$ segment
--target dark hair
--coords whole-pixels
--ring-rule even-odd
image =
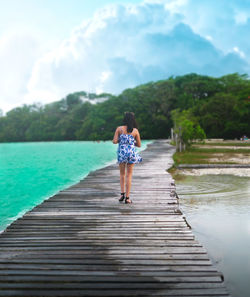
[[[127,126],[127,132],[129,132],[129,133],[133,131],[133,128],[138,128],[135,118],[134,113],[132,112],[125,112],[123,122],[123,124]]]

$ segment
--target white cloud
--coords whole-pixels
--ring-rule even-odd
[[[168,0],[170,1],[165,1],[165,7],[167,9],[171,11],[172,12],[177,13],[181,10],[179,9],[187,5],[188,5],[188,0]],[[164,1],[162,1],[163,2],[164,4]]]
[[[0,109],[7,110],[15,106],[19,105],[22,101],[21,99],[27,91],[26,87],[29,80],[31,71],[35,61],[38,57],[37,44],[35,39],[28,35],[20,35],[11,33],[13,34],[3,36],[0,40],[0,66],[1,64],[0,72]]]
[[[238,55],[242,58],[245,58],[245,53],[239,49],[239,48],[235,46],[233,49],[234,52],[238,54],[240,54]]]
[[[248,20],[249,16],[245,11],[239,11],[239,12],[235,14],[234,18],[236,23],[239,24],[246,24]]]
[[[146,35],[150,33],[169,31],[172,27],[180,21],[179,15],[171,15],[163,9],[162,5],[148,4],[137,6],[130,5],[128,6],[110,6],[96,13],[93,19],[84,23],[73,31],[72,36],[61,44],[57,49],[49,53],[37,61],[32,73],[28,86],[29,93],[26,97],[30,99],[33,96],[38,100],[45,102],[58,99],[67,93],[79,90],[85,90],[93,92],[107,91],[112,92],[118,92],[125,88],[144,81],[140,79],[139,73],[141,66],[144,67],[145,59],[150,60],[152,52],[142,48]],[[42,98],[45,88],[47,93],[46,98]],[[116,78],[122,77],[120,83]],[[41,98],[38,98],[40,92]]]
[[[235,43],[250,57],[250,44],[248,40],[248,37],[250,29],[250,5],[249,0],[219,0],[221,1],[213,0],[189,0],[182,5],[176,6],[175,12],[184,16],[184,20],[194,31],[202,36],[211,36],[213,40],[213,45],[226,53],[233,47]]]
[[[205,38],[210,41],[214,40],[213,39],[211,36],[207,35],[206,34]]]
[[[92,19],[85,21],[72,31],[71,36],[54,49],[37,59],[31,71],[31,66],[27,67],[26,80],[19,82],[19,87],[16,95],[21,94],[25,102],[41,101],[45,103],[60,99],[70,92],[84,90],[90,92],[108,92],[117,93],[126,88],[149,81],[167,78],[171,75],[180,75],[192,72],[217,76],[237,71],[241,73],[249,72],[250,45],[245,33],[249,31],[249,7],[244,0],[237,1],[229,0],[205,0],[201,1],[195,0],[148,0],[138,5],[111,5],[97,12]],[[31,77],[27,83],[28,73]],[[26,96],[23,95],[27,89]],[[13,99],[14,104],[18,102]]]

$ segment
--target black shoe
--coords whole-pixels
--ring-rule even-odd
[[[120,197],[119,202],[122,202],[125,198],[125,192],[123,193],[121,193],[121,199]]]
[[[131,198],[127,197],[125,199],[125,203],[127,204],[131,204],[132,202],[133,201],[129,199]]]

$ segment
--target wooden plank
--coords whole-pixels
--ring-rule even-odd
[[[201,264],[193,265],[186,263],[178,265],[177,263],[173,263],[173,265],[169,264],[155,265],[123,265],[122,261],[119,263],[109,260],[109,264],[83,264],[79,265],[55,264],[48,264],[44,263],[44,264],[39,263],[29,264],[16,263],[8,264],[1,264],[0,271],[9,269],[15,270],[19,269],[20,270],[56,270],[61,272],[61,270],[75,270],[94,271],[98,270],[99,271],[111,271],[115,270],[120,271],[134,271],[132,272],[139,271],[187,271],[185,272],[194,271],[212,271],[216,272],[216,269],[214,268],[208,263],[204,265]]]
[[[58,252],[46,253],[32,253],[28,252],[24,253],[13,253],[9,252],[5,255],[0,257],[0,262],[2,261],[1,259],[6,259],[6,261],[10,259],[15,258],[14,260],[25,259],[31,260],[29,259],[60,259],[58,260],[67,259],[73,259],[71,260],[78,259],[97,259],[98,257],[102,258],[111,259],[115,259],[119,258],[119,260],[129,259],[130,260],[209,260],[208,256],[205,254],[167,254],[163,255],[147,254],[118,254],[118,253],[111,255],[107,255],[105,252],[97,254],[98,253],[83,254],[67,253],[62,253]]]
[[[111,283],[109,282],[116,283],[144,283],[149,281],[149,277],[143,276],[131,276],[127,275],[119,276],[120,275],[114,276],[80,276],[76,275],[72,276],[68,275],[67,276],[57,275],[56,276],[50,275],[20,275],[16,276],[2,275],[0,281],[3,282],[37,282],[73,282],[77,283],[78,282],[85,283],[94,282],[92,283],[100,282]],[[220,276],[197,276],[199,275],[191,276],[185,276],[179,275],[181,276],[155,276],[154,279],[156,282],[175,283],[183,283],[181,282],[190,283],[201,283],[199,282],[208,283],[221,283],[221,279]]]
[[[142,226],[140,225],[135,226],[135,225],[126,224],[117,226],[117,224],[113,224],[112,226],[87,226],[89,227],[83,226],[78,226],[56,225],[50,225],[43,226],[45,225],[38,225],[31,226],[27,225],[25,226],[19,225],[13,226],[7,230],[5,234],[8,232],[8,235],[11,235],[14,231],[14,233],[33,233],[38,231],[43,232],[52,232],[56,233],[57,231],[61,231],[65,232],[69,231],[71,234],[75,231],[98,232],[104,232],[102,231],[110,232],[110,231],[122,233],[123,232],[127,233],[128,232],[139,232],[137,231],[146,232],[161,232],[176,233],[180,233],[184,232],[193,233],[186,225],[183,229],[183,226],[179,227],[172,226],[170,227],[165,225],[161,226],[153,224],[153,225]],[[120,228],[123,227],[123,229]]]
[[[88,290],[115,289],[123,290],[128,288],[128,284],[123,282],[106,282],[108,283],[102,281],[94,283],[92,282],[87,283],[87,282],[78,283],[74,282],[60,282],[48,283],[23,282],[21,283],[1,283],[1,290],[15,288],[26,289],[30,290],[31,289],[49,289],[53,290],[57,289],[67,289],[71,290],[78,289]],[[179,290],[188,289],[222,289],[223,285],[220,283],[196,282],[192,283],[186,282],[167,282],[158,282],[152,278],[147,280],[149,281],[143,283],[139,282],[133,282],[129,284],[129,289],[134,290],[161,289],[181,289]]]
[[[107,265],[110,263],[131,265],[144,266],[153,265],[157,266],[168,265],[176,266],[185,265],[194,266],[201,265],[210,266],[211,262],[205,254],[202,258],[202,255],[184,255],[183,254],[181,258],[169,256],[173,258],[165,257],[153,256],[153,257],[137,254],[130,255],[124,256],[123,254],[120,258],[118,254],[108,255],[103,254],[93,255],[69,255],[65,256],[47,255],[42,256],[38,254],[39,255],[32,255],[17,254],[10,256],[10,255],[0,258],[0,264],[11,264],[15,263],[24,264],[35,264],[33,263],[42,264],[51,264],[53,263],[69,265],[68,264],[76,265],[74,264],[88,265],[92,264],[99,265]]]
[[[1,275],[10,276],[34,276],[32,275],[39,276],[81,276],[85,277],[90,276],[101,276],[99,277],[112,276],[117,277],[126,276],[135,277],[139,276],[152,277],[161,277],[172,276],[170,277],[190,276],[196,277],[205,276],[217,276],[221,277],[221,273],[214,270],[210,271],[183,271],[169,270],[159,271],[155,270],[149,271],[150,270],[132,271],[106,270],[96,270],[91,271],[83,270],[51,270],[41,269],[43,270],[28,269],[22,270],[24,269],[6,269],[1,271]]]
[[[159,240],[182,241],[191,240],[195,237],[192,235],[186,235],[182,234],[172,235],[166,234],[154,236],[128,234],[128,235],[123,234],[119,235],[107,234],[108,235],[102,234],[103,235],[93,234],[95,235],[89,234],[83,234],[82,237],[80,233],[75,236],[47,236],[39,235],[41,236],[15,237],[8,237],[7,239],[3,238],[2,241],[3,243],[10,242],[10,243],[15,242],[25,242],[25,243],[29,241],[34,242],[62,242],[69,241],[72,243],[76,243],[85,241],[90,239],[95,240],[106,240],[110,241],[131,240],[135,241],[134,236],[136,236],[136,240],[147,241]]]
[[[28,251],[43,252],[40,254],[46,254],[46,252],[51,253],[49,252],[62,253],[67,253],[71,252],[75,254],[89,254],[93,253],[96,255],[101,254],[104,252],[107,254],[116,254],[120,255],[127,254],[146,254],[148,255],[153,254],[157,255],[158,254],[169,254],[173,255],[178,254],[207,254],[206,250],[202,247],[190,246],[189,247],[185,246],[177,247],[178,246],[171,247],[173,246],[162,246],[156,247],[158,246],[148,247],[144,246],[143,248],[140,246],[126,246],[125,250],[123,245],[119,246],[120,245],[112,246],[105,246],[105,250],[103,246],[87,246],[83,245],[81,246],[67,246],[62,249],[59,247],[46,246],[42,247],[37,246],[33,247],[32,246],[22,247],[17,247],[13,246],[4,248],[5,247],[0,247],[0,252],[2,257],[4,257],[9,253],[14,252],[18,252],[18,251],[27,253]]]
[[[223,288],[219,288],[217,289],[188,289],[182,290],[174,289],[148,290],[150,289],[144,290],[127,289],[117,290],[114,289],[110,290],[87,290],[83,292],[83,289],[77,290],[78,289],[70,290],[36,290],[28,290],[24,293],[23,290],[16,290],[18,289],[0,291],[0,295],[5,297],[10,296],[27,296],[25,294],[29,294],[29,296],[42,296],[40,297],[48,296],[59,297],[68,296],[72,297],[77,296],[84,296],[88,297],[101,296],[119,297],[132,296],[189,296],[228,296],[227,291]]]

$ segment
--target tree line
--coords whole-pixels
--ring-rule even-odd
[[[134,88],[124,90],[121,94],[115,96],[111,94],[91,94],[84,92],[71,93],[59,101],[44,105],[37,103],[29,105],[25,104],[11,110],[4,115],[0,113],[0,142],[37,141],[82,140],[107,140],[112,139],[115,128],[122,124],[123,115],[125,111],[134,111],[142,137],[146,139],[169,138],[170,130],[173,125],[173,119],[178,115],[183,121],[187,117],[186,125],[190,125],[190,121],[205,132],[207,137],[228,139],[239,138],[250,131],[250,81],[247,75],[242,75],[235,73],[217,78],[195,74],[172,77],[165,80],[140,85]]]

